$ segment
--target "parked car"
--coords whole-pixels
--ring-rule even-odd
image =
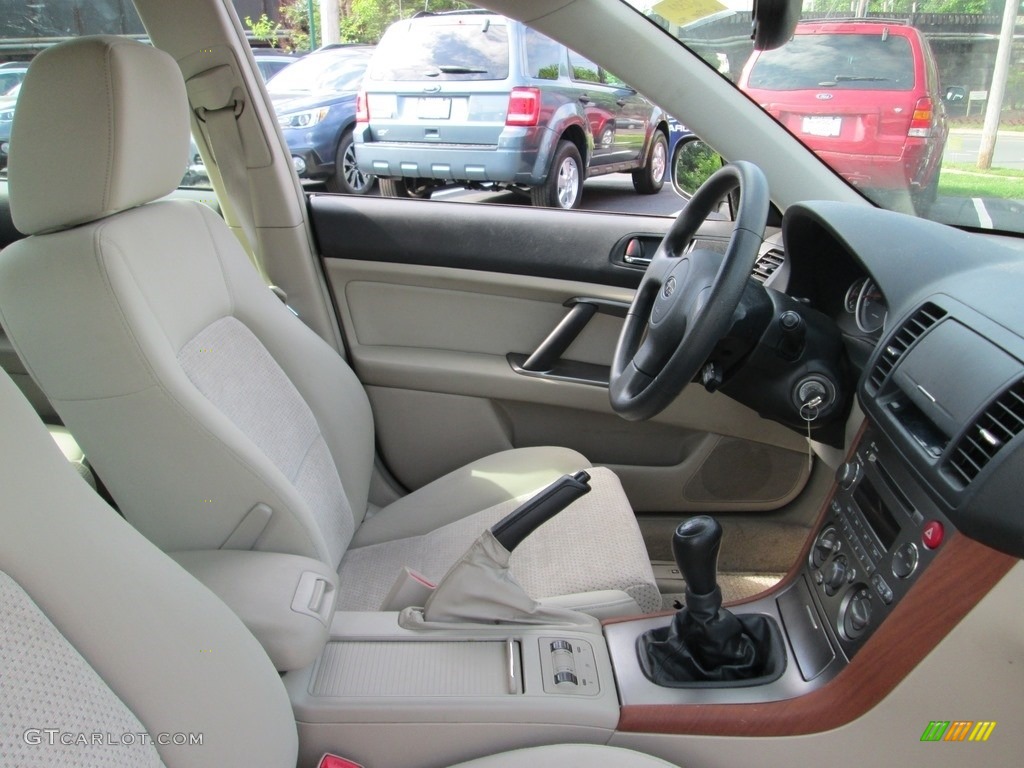
[[[422,15],[393,24],[384,35],[371,62],[363,90],[355,135],[357,164],[364,172],[378,175],[383,196],[429,196],[432,191],[450,185],[474,188],[528,190],[535,205],[576,208],[579,204],[585,178],[615,172],[631,172],[637,193],[650,194],[661,190],[667,165],[669,132],[667,115],[635,90],[597,64],[523,24],[489,12],[463,11]]]
[[[302,58],[302,54],[288,53],[275,49],[267,49],[257,48],[252,51],[257,67],[263,80],[268,81],[279,72]]]
[[[792,42],[772,51],[755,51],[745,66],[739,84],[745,92],[854,185],[879,193],[889,191],[909,192],[916,207],[922,209],[935,200],[948,129],[937,67],[929,44],[919,30],[901,21],[853,19],[803,22],[798,25]]]
[[[7,165],[10,149],[10,139],[16,104],[21,85],[20,78],[16,84],[7,89],[0,98],[0,170],[5,169]],[[5,72],[11,70],[4,70],[0,72]]]
[[[0,67],[0,93],[6,94],[21,83],[24,78],[27,71],[27,66],[25,62],[8,62]]]
[[[338,45],[319,49],[283,70],[269,80],[267,86],[299,178],[325,182],[329,191],[364,195],[373,188],[374,178],[357,167],[353,144],[353,132],[355,127],[357,94],[373,48],[361,45]]]

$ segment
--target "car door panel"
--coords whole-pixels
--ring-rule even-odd
[[[530,354],[567,315],[566,301],[579,297],[627,303],[642,271],[611,263],[613,246],[631,233],[666,231],[671,219],[427,201],[357,199],[314,195],[311,202],[312,219],[345,335],[350,359],[367,390],[374,408],[379,450],[389,469],[406,487],[415,488],[481,455],[514,447],[550,444],[566,445],[618,471],[635,508],[647,511],[778,509],[800,493],[808,477],[806,447],[799,435],[770,422],[725,396],[691,386],[657,419],[640,423],[625,422],[611,412],[606,387],[517,373],[506,357],[511,353]],[[562,356],[597,367],[610,365],[622,319],[598,312]],[[729,225],[715,222],[701,236],[706,244],[721,246]]]

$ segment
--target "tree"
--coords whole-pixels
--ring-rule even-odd
[[[342,41],[376,44],[389,26],[402,18],[408,18],[417,12],[425,9],[434,12],[470,9],[476,7],[471,3],[454,0],[428,0],[422,4],[413,0],[350,0],[347,10],[342,8],[341,35]]]

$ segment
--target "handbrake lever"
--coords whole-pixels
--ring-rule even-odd
[[[537,528],[591,490],[589,485],[590,475],[585,471],[581,470],[572,475],[564,475],[520,506],[493,526],[491,532],[497,541],[511,552]]]

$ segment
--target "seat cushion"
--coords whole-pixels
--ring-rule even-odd
[[[445,475],[366,517],[352,540],[352,546],[364,546],[423,534],[477,512],[516,498],[531,494],[562,476],[592,466],[583,455],[570,449],[558,447],[530,447],[499,452],[470,463]]]
[[[605,468],[591,468],[591,491],[540,527],[511,554],[511,572],[531,597],[538,599],[580,594],[583,605],[589,603],[586,593],[617,589],[631,596],[641,611],[650,612],[660,609],[661,600],[637,523],[616,474]],[[527,499],[542,486],[431,530],[426,533],[350,548],[340,564],[339,610],[378,610],[404,565],[437,583],[480,534]],[[493,467],[497,466],[496,457],[490,457]]]

